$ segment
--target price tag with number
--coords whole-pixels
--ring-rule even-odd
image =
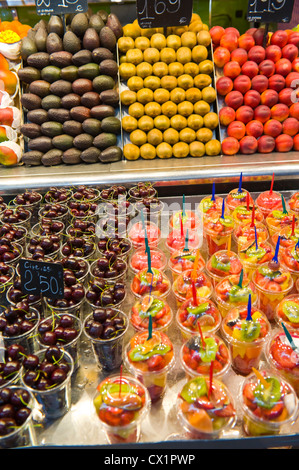
[[[191,20],[193,9],[193,0],[136,0],[137,17],[139,26],[144,29],[149,28],[165,27],[180,26],[184,26],[189,24]]]
[[[289,23],[292,17],[293,8],[294,4],[294,0],[249,0],[248,5],[247,16],[247,20],[251,22],[272,23]]]
[[[58,263],[45,262],[28,259],[20,259],[19,264],[21,280],[22,292],[25,294],[41,295],[50,298],[63,298],[64,294],[64,287],[63,268],[62,264]]]
[[[88,0],[35,0],[37,15],[63,15],[71,13],[82,13],[88,11]]]

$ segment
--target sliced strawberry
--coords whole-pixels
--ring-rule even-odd
[[[262,409],[262,414],[266,419],[271,420],[278,418],[282,413],[284,409],[284,405],[282,401],[279,401],[273,408],[269,409]]]
[[[235,415],[235,411],[233,406],[230,402],[227,406],[226,404],[223,408],[216,409],[214,410],[214,414],[221,417],[230,417]]]

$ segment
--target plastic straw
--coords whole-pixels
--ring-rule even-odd
[[[242,172],[241,172],[239,181],[239,185],[238,192],[241,193],[242,191]]]
[[[213,182],[212,190],[212,194],[211,201],[215,201],[215,182]]]
[[[274,182],[274,174],[273,172],[272,179],[269,193],[272,194]]]
[[[251,321],[252,320],[251,311],[251,294],[249,294],[247,308],[247,315],[246,319],[247,321]]]

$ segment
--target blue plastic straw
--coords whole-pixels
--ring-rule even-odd
[[[242,191],[242,172],[241,172],[239,181],[239,185],[238,192],[241,193]]]
[[[247,311],[247,315],[246,319],[247,321],[251,321],[252,320],[251,313],[251,294],[249,294],[248,300]]]
[[[256,226],[254,226],[255,234],[255,242],[256,250],[258,250],[258,242],[257,233]]]
[[[215,201],[215,182],[213,182],[212,190],[212,194],[211,201]]]
[[[279,235],[277,242],[275,252],[275,254],[272,260],[276,262],[278,262],[278,255],[280,244],[280,237]]]

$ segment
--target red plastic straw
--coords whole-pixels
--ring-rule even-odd
[[[213,377],[213,371],[214,361],[211,361],[210,369],[209,374],[209,386],[208,397],[210,398],[211,393],[212,393]]]
[[[270,189],[269,193],[270,191],[270,194],[272,194],[274,182],[274,174],[273,172],[272,179]]]
[[[249,194],[247,191],[246,199],[247,207],[248,212],[250,208],[249,203]]]
[[[180,215],[180,221],[181,235],[182,239],[184,237],[184,233],[183,222],[181,214]]]
[[[255,223],[255,207],[253,204],[252,213],[251,227],[254,227]]]
[[[192,287],[193,301],[195,306],[197,306],[197,297],[196,288],[194,280],[192,280]]]
[[[292,231],[291,235],[294,236],[295,234],[295,214],[293,214],[292,225]]]
[[[121,395],[121,389],[122,379],[123,369],[123,365],[121,365],[120,368],[120,381],[119,394],[119,398]]]
[[[202,331],[199,320],[198,323],[198,327],[201,338],[203,348],[205,348],[206,344],[205,346],[205,343]]]

